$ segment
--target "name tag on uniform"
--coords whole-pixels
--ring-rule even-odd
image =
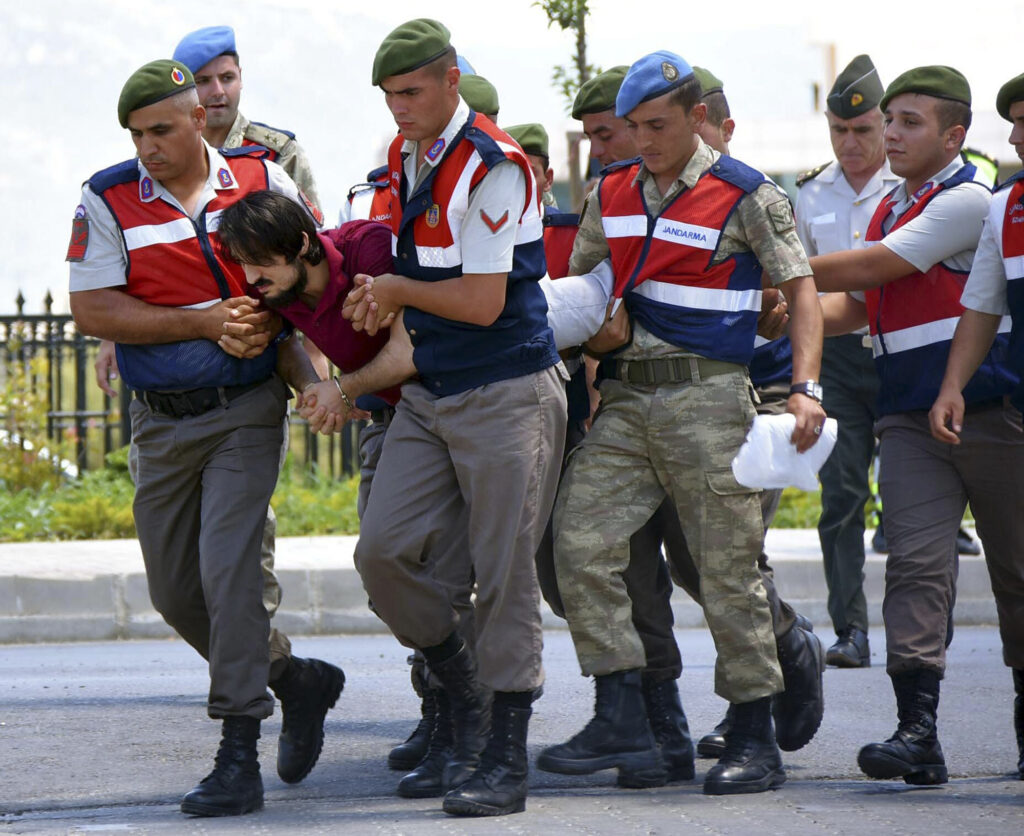
[[[834,212],[831,212],[811,218],[810,222],[812,225],[821,224],[828,224],[836,222],[836,216]]]

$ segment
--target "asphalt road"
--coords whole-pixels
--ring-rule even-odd
[[[180,797],[210,769],[220,727],[205,716],[206,670],[192,650],[176,640],[0,647],[0,835],[57,833],[260,834],[372,833],[377,834],[492,833],[653,834],[700,833],[745,834],[1019,834],[1024,832],[1024,782],[1015,779],[1011,684],[994,627],[958,628],[940,706],[939,733],[952,779],[941,788],[868,781],[856,769],[856,752],[863,743],[888,737],[895,724],[895,706],[884,665],[881,631],[873,633],[873,668],[826,672],[827,713],[817,737],[803,750],[785,755],[789,780],[779,792],[722,798],[702,795],[700,780],[711,761],[698,761],[698,780],[653,790],[619,790],[612,772],[572,779],[533,770],[527,812],[499,819],[467,820],[445,817],[437,800],[402,800],[393,795],[398,775],[385,769],[385,752],[411,730],[418,707],[408,682],[405,651],[386,635],[296,639],[295,652],[341,663],[349,679],[337,708],[328,715],[326,746],[317,769],[299,786],[284,785],[273,772],[279,714],[266,721],[260,750],[267,796],[264,812],[234,819],[187,819],[177,810]],[[580,677],[568,634],[551,630],[545,652],[548,680],[531,727],[531,754],[576,732],[590,717],[593,695],[591,682]],[[703,734],[719,720],[725,704],[712,694],[714,652],[706,630],[678,631],[686,667],[679,687],[695,735]]]

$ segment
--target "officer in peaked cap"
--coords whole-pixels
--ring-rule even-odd
[[[869,471],[875,448],[873,425],[877,417],[878,380],[870,344],[865,342],[866,328],[853,333],[824,339],[822,373],[826,412],[838,420],[839,428],[835,449],[820,471],[824,508],[818,524],[828,595],[828,609],[837,638],[826,654],[828,664],[845,669],[870,666],[867,605],[863,587],[864,545],[864,507],[870,495]],[[835,159],[797,178],[799,189],[796,205],[797,231],[809,256],[863,247],[869,222],[882,197],[897,185],[899,178],[892,173],[884,153],[884,120],[879,104],[885,91],[869,55],[859,55],[839,74],[826,99],[826,118]]]
[[[707,114],[692,67],[677,54],[662,50],[639,59],[626,73],[615,101],[615,115],[629,121],[641,159],[608,169],[585,207],[570,270],[583,274],[610,256],[615,281],[613,295],[624,302],[633,320],[633,341],[600,366],[602,409],[569,465],[555,510],[555,563],[567,617],[584,674],[596,676],[596,718],[568,742],[542,751],[537,765],[550,771],[578,774],[616,766],[630,786],[651,786],[664,772],[642,694],[643,646],[632,623],[630,602],[621,576],[629,561],[629,540],[670,493],[700,575],[703,608],[719,649],[715,690],[732,704],[734,715],[723,755],[704,780],[706,794],[757,792],[781,786],[786,777],[771,728],[771,697],[783,688],[765,589],[755,564],[764,537],[757,493],[735,483],[730,466],[755,415],[752,401],[735,395],[751,386],[746,368],[754,348],[763,269],[789,300],[794,360],[793,383],[786,408],[797,417],[793,442],[801,451],[815,444],[824,419],[817,382],[822,320],[812,277],[797,236],[788,199],[761,173],[708,147],[697,134]],[[706,228],[708,233],[654,236],[665,222],[678,229]]]

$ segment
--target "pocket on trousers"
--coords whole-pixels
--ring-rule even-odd
[[[731,468],[725,469],[705,471],[705,476],[707,484],[711,492],[719,496],[746,495],[755,494],[759,492],[741,484],[736,480]]]

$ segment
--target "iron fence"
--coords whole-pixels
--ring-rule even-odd
[[[70,440],[75,467],[81,470],[102,467],[105,455],[129,443],[131,431],[128,414],[131,392],[118,381],[119,397],[113,398],[104,393],[95,382],[94,365],[100,341],[80,334],[70,315],[53,313],[53,297],[48,293],[44,300],[45,312],[34,314],[24,313],[24,296],[18,292],[15,314],[0,314],[0,383],[8,383],[13,369],[21,371],[20,378],[34,395],[42,395],[46,405],[46,435],[54,443]],[[293,460],[335,478],[347,478],[358,471],[358,422],[349,422],[341,433],[325,437],[311,433],[305,422],[293,412],[290,416],[290,450]],[[17,439],[7,437],[4,443],[17,443]],[[0,426],[6,416],[0,414]]]

